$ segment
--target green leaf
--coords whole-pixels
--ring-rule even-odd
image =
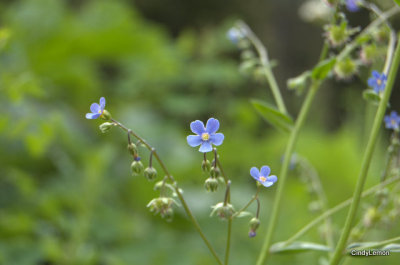
[[[311,242],[302,242],[298,241],[300,242],[294,242],[291,244],[286,246],[286,242],[278,242],[271,246],[270,251],[272,253],[280,253],[284,254],[289,253],[303,252],[310,251],[323,251],[328,252],[333,250],[328,246],[315,243]]]
[[[381,99],[379,95],[375,91],[371,89],[366,89],[368,90],[363,91],[363,98],[368,101],[375,103],[379,103]]]
[[[400,6],[400,0],[394,0],[395,3],[399,6]]]
[[[317,80],[321,80],[325,79],[334,66],[336,62],[336,58],[334,57],[322,61],[315,66],[313,70],[311,75],[313,79]]]
[[[400,253],[400,244],[388,244],[381,248],[383,250],[390,250],[390,252],[396,252]]]
[[[282,113],[274,107],[267,103],[262,101],[256,100],[251,100],[251,102],[253,106],[262,117],[269,123],[276,128],[285,132],[290,132],[294,124],[292,119],[288,116],[287,115]]]

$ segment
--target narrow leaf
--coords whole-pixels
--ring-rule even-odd
[[[322,61],[316,65],[312,71],[311,77],[316,80],[321,80],[325,79],[334,66],[336,62],[336,58],[334,57]]]
[[[271,246],[270,251],[272,253],[280,253],[284,254],[289,253],[303,252],[310,251],[321,251],[328,252],[333,250],[328,246],[315,243],[311,242],[293,242],[292,244],[285,246],[285,242],[279,242]]]
[[[253,106],[262,117],[269,123],[276,128],[282,131],[286,132],[290,132],[294,124],[292,119],[288,116],[282,113],[274,107],[267,103],[262,101],[256,100],[251,100],[251,102]]]

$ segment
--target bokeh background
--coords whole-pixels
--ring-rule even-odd
[[[295,118],[303,97],[286,88],[286,80],[310,68],[317,62],[323,42],[322,21],[307,22],[298,15],[304,0],[259,1],[210,1],[176,0],[166,1],[150,0],[124,1],[2,0],[0,7],[0,264],[11,265],[89,264],[98,265],[149,264],[214,264],[213,259],[181,208],[176,210],[174,220],[169,223],[148,211],[146,204],[158,194],[144,177],[132,177],[130,173],[131,158],[126,151],[126,134],[116,128],[104,135],[97,129],[101,121],[84,119],[89,106],[103,95],[107,100],[106,107],[113,116],[144,137],[156,147],[177,180],[205,232],[222,257],[225,245],[226,223],[209,216],[211,205],[223,200],[223,188],[215,194],[207,193],[202,186],[205,178],[200,169],[202,154],[186,144],[190,121],[198,119],[205,121],[210,117],[218,118],[226,140],[219,150],[225,170],[233,182],[232,200],[237,209],[242,207],[255,191],[255,184],[249,175],[249,167],[268,164],[277,175],[288,135],[275,130],[261,119],[248,101],[252,98],[273,102],[267,85],[239,72],[240,55],[237,49],[226,37],[226,32],[238,18],[246,21],[266,45],[271,58],[277,61],[274,71],[290,112]],[[331,207],[351,196],[359,170],[373,110],[361,97],[371,68],[362,68],[359,75],[348,82],[332,80],[326,82],[318,94],[300,139],[296,152],[312,163],[320,176]],[[292,171],[285,194],[275,241],[284,240],[317,215],[308,209],[314,198],[309,194],[307,186]],[[231,265],[253,264],[260,250],[276,187],[262,190],[261,225],[256,238],[248,239],[248,219],[234,220]],[[389,142],[389,132],[383,130],[374,156],[367,187],[378,183]],[[308,252],[273,256],[271,264],[316,264],[325,253]],[[400,233],[398,224],[375,226],[366,236],[365,240],[382,240]],[[393,252],[392,257],[352,258],[351,264],[398,264],[399,256]],[[350,26],[366,26],[370,17],[366,10],[349,15]],[[398,79],[391,100],[392,108],[400,111],[400,83]],[[334,216],[336,239],[343,224],[346,210]],[[317,228],[302,239],[322,243]],[[141,150],[144,163],[148,162],[148,151]],[[390,6],[392,1],[379,1],[383,8]],[[398,17],[391,22],[398,29]]]

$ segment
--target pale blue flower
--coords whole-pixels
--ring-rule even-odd
[[[219,128],[219,121],[214,118],[209,118],[205,128],[202,121],[198,120],[195,121],[190,124],[191,131],[198,135],[191,135],[187,136],[187,141],[190,146],[195,147],[200,145],[199,151],[204,153],[212,151],[212,144],[217,146],[221,145],[224,139],[224,135],[221,133],[216,133]]]
[[[93,113],[87,113],[86,116],[87,119],[96,119],[101,116],[104,112],[106,101],[104,97],[101,97],[99,103],[101,104],[95,103],[91,104],[90,109],[90,111]]]
[[[269,176],[269,175],[271,171],[269,166],[263,166],[260,171],[255,167],[252,167],[250,171],[250,175],[256,180],[263,185],[263,186],[268,187],[272,186],[277,180],[277,177],[274,175]]]

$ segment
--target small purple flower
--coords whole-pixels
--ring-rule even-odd
[[[387,76],[383,73],[381,74],[378,72],[374,70],[373,72],[372,70],[372,78],[371,76],[368,80],[368,86],[372,88],[378,94],[384,90],[386,85]]]
[[[212,151],[212,144],[217,146],[221,145],[224,139],[224,134],[215,132],[219,129],[219,121],[214,118],[209,118],[205,128],[202,121],[198,120],[195,121],[190,124],[191,131],[198,135],[191,135],[187,136],[187,141],[190,146],[195,147],[201,144],[199,151],[204,153]]]
[[[104,97],[101,97],[99,103],[101,104],[95,103],[91,104],[90,109],[90,111],[93,113],[87,113],[86,116],[87,119],[96,119],[101,116],[104,112],[106,101]]]
[[[348,11],[352,12],[356,12],[360,10],[360,8],[361,0],[346,0],[346,7]]]
[[[400,117],[395,110],[390,113],[390,115],[386,115],[384,119],[385,125],[387,129],[392,129],[398,131],[400,126]]]
[[[263,166],[260,171],[255,167],[252,167],[250,171],[250,175],[256,180],[263,185],[263,186],[268,187],[272,186],[277,180],[277,177],[274,175],[269,176],[270,172],[271,171],[269,166]]]

